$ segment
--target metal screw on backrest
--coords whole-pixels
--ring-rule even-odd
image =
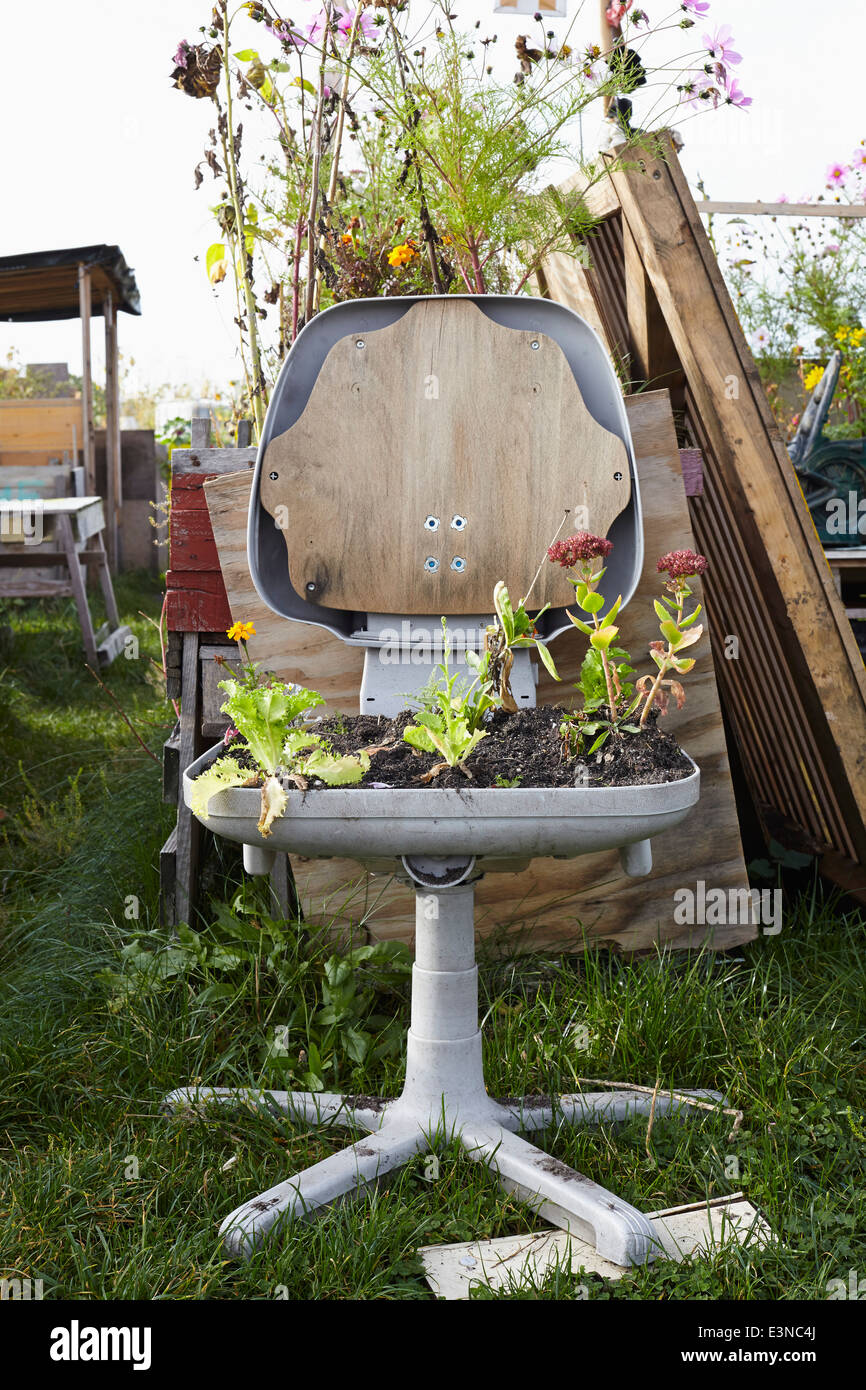
[[[467,520],[464,516],[457,514],[453,516],[450,524],[451,528],[459,531],[466,528]]]
[[[365,340],[359,338],[356,342],[356,349],[364,349],[366,345]]]
[[[533,350],[539,350],[540,346],[539,341],[533,340],[530,345]]]
[[[438,530],[440,523],[439,518],[431,514],[426,517],[424,523],[425,530],[433,531]]]
[[[456,556],[452,560],[450,566],[451,569],[458,572],[462,572],[465,568],[466,564],[464,557]]]
[[[622,477],[622,472],[614,472],[614,481],[621,481]]]
[[[439,567],[439,562],[435,557],[429,556],[425,559],[424,565],[425,571],[432,573],[438,571]]]

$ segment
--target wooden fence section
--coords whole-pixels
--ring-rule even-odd
[[[703,490],[689,502],[696,543],[710,561],[705,587],[719,685],[752,794],[766,830],[783,843],[820,854],[822,872],[857,894],[866,894],[866,672],[796,477],[671,142],[661,158],[637,149],[629,154],[629,168],[611,169],[606,186],[593,189],[589,204],[602,206],[603,221],[587,240],[588,268],[568,256],[551,257],[538,277],[542,292],[570,305],[594,323],[631,380],[669,387],[682,443],[703,453]]]
[[[709,941],[722,950],[752,938],[757,931],[744,912],[724,927],[677,921],[673,892],[702,883],[727,893],[747,887],[717,688],[706,638],[696,651],[701,658],[690,680],[685,710],[669,715],[670,728],[702,768],[702,796],[687,824],[654,840],[654,872],[648,880],[629,880],[621,871],[615,851],[568,861],[536,860],[523,874],[490,875],[478,886],[476,919],[482,935],[503,928],[525,927],[528,948],[586,940],[610,942],[627,951],[650,949],[657,940],[683,947]],[[232,619],[254,622],[256,634],[248,643],[249,656],[277,674],[321,691],[330,709],[357,714],[363,654],[322,629],[286,621],[267,610],[253,588],[246,557],[246,516],[251,481],[248,452],[238,458],[245,471],[226,473],[211,450],[193,470],[196,476],[214,474],[203,484]],[[667,549],[693,544],[673,422],[666,391],[635,395],[626,401],[638,465],[644,520],[646,563],[640,586],[621,618],[621,639],[643,670],[649,667],[648,644],[658,635],[652,600],[660,588],[655,559]],[[411,940],[415,917],[411,892],[390,880],[369,877],[356,862],[344,860],[303,860],[293,856],[292,866],[298,897],[308,919],[346,924],[364,919],[373,936]],[[552,647],[563,684],[558,685],[543,674],[537,698],[543,703],[569,702],[583,654],[582,640],[565,634]],[[176,466],[188,474],[188,456],[175,454]]]

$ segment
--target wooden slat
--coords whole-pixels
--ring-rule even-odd
[[[582,939],[611,941],[625,951],[648,949],[659,939],[682,947],[706,940],[708,928],[678,926],[673,920],[673,891],[699,882],[726,890],[747,886],[712,661],[705,638],[698,649],[699,663],[689,680],[688,702],[683,712],[669,716],[671,729],[702,767],[702,798],[689,820],[688,833],[675,831],[654,841],[655,869],[650,880],[626,880],[613,853],[564,862],[538,860],[522,875],[488,875],[477,890],[479,928],[483,934],[508,926],[530,925],[527,945],[535,948]],[[247,473],[208,480],[205,490],[234,620],[253,621],[257,632],[248,644],[250,657],[281,676],[321,691],[330,710],[357,713],[363,653],[322,630],[278,618],[260,602],[248,574],[244,524],[250,481]],[[638,463],[646,539],[646,562],[639,589],[622,616],[622,637],[643,670],[649,666],[647,644],[658,636],[651,598],[658,593],[657,556],[666,549],[693,544],[667,392],[645,392],[626,401]],[[353,861],[305,861],[294,857],[293,871],[304,910],[315,921],[366,919],[373,935],[412,939],[411,895],[398,885],[365,875]],[[569,701],[583,655],[581,643],[568,635],[558,639],[553,650],[564,682],[557,686],[542,672],[540,702]],[[744,922],[716,931],[715,945],[727,947],[752,938],[756,928]]]
[[[65,451],[71,455],[73,442],[73,427],[80,433],[82,426],[82,401],[78,399],[58,400],[51,398],[46,400],[22,402],[16,401],[0,402],[0,457],[5,458],[16,453],[51,451],[61,454]]]
[[[866,218],[866,204],[828,203],[780,203],[738,202],[707,200],[698,200],[695,205],[700,215],[727,215],[731,214],[746,215],[762,215],[792,217],[818,217],[852,219]]]

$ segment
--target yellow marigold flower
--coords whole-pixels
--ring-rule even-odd
[[[389,264],[393,267],[401,267],[409,263],[417,253],[414,248],[407,244],[403,244],[394,248],[390,253],[388,257]]]
[[[850,344],[856,347],[860,347],[866,335],[866,328],[861,328],[850,331],[849,340]]]
[[[252,622],[235,622],[227,631],[228,639],[244,642],[257,632]]]
[[[837,342],[841,343],[845,342],[851,330],[846,326],[844,326],[835,331],[835,338]]]
[[[806,375],[804,379],[804,388],[808,391],[812,391],[822,379],[824,369],[818,366],[814,366]]]

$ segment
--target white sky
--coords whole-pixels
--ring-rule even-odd
[[[0,20],[3,204],[0,255],[96,243],[119,244],[136,275],[144,308],[141,319],[120,315],[120,350],[137,361],[133,380],[139,385],[223,383],[239,375],[228,285],[214,294],[206,280],[202,253],[218,236],[207,207],[214,199],[210,174],[197,194],[191,177],[214,113],[210,101],[194,101],[170,86],[171,57],[181,37],[194,43],[211,7],[207,0],[41,0],[37,6],[2,0]],[[705,21],[731,25],[744,61],[736,72],[754,104],[747,112],[727,108],[678,124],[687,142],[681,158],[691,183],[701,175],[712,198],[773,201],[779,194],[821,193],[826,166],[836,157],[846,162],[866,131],[863,74],[866,5],[860,0],[840,8],[804,0],[714,0]],[[80,321],[32,325],[0,324],[0,361],[13,346],[25,361],[63,361],[80,372]],[[493,15],[493,0],[451,0],[461,28],[482,20],[481,34],[498,33],[497,65],[512,73],[514,36],[534,31],[532,17]],[[570,18],[549,21],[560,36],[580,11],[570,41],[575,48],[598,39],[598,0],[568,0]],[[699,19],[695,29],[658,42],[670,55],[687,49],[710,24]],[[319,7],[313,0],[285,0],[283,12],[301,23]],[[673,13],[675,0],[641,0],[653,21]],[[275,44],[259,26],[250,25],[250,41],[267,53]],[[97,372],[102,359],[102,322],[97,318],[92,332]],[[420,17],[428,8],[415,0]]]

